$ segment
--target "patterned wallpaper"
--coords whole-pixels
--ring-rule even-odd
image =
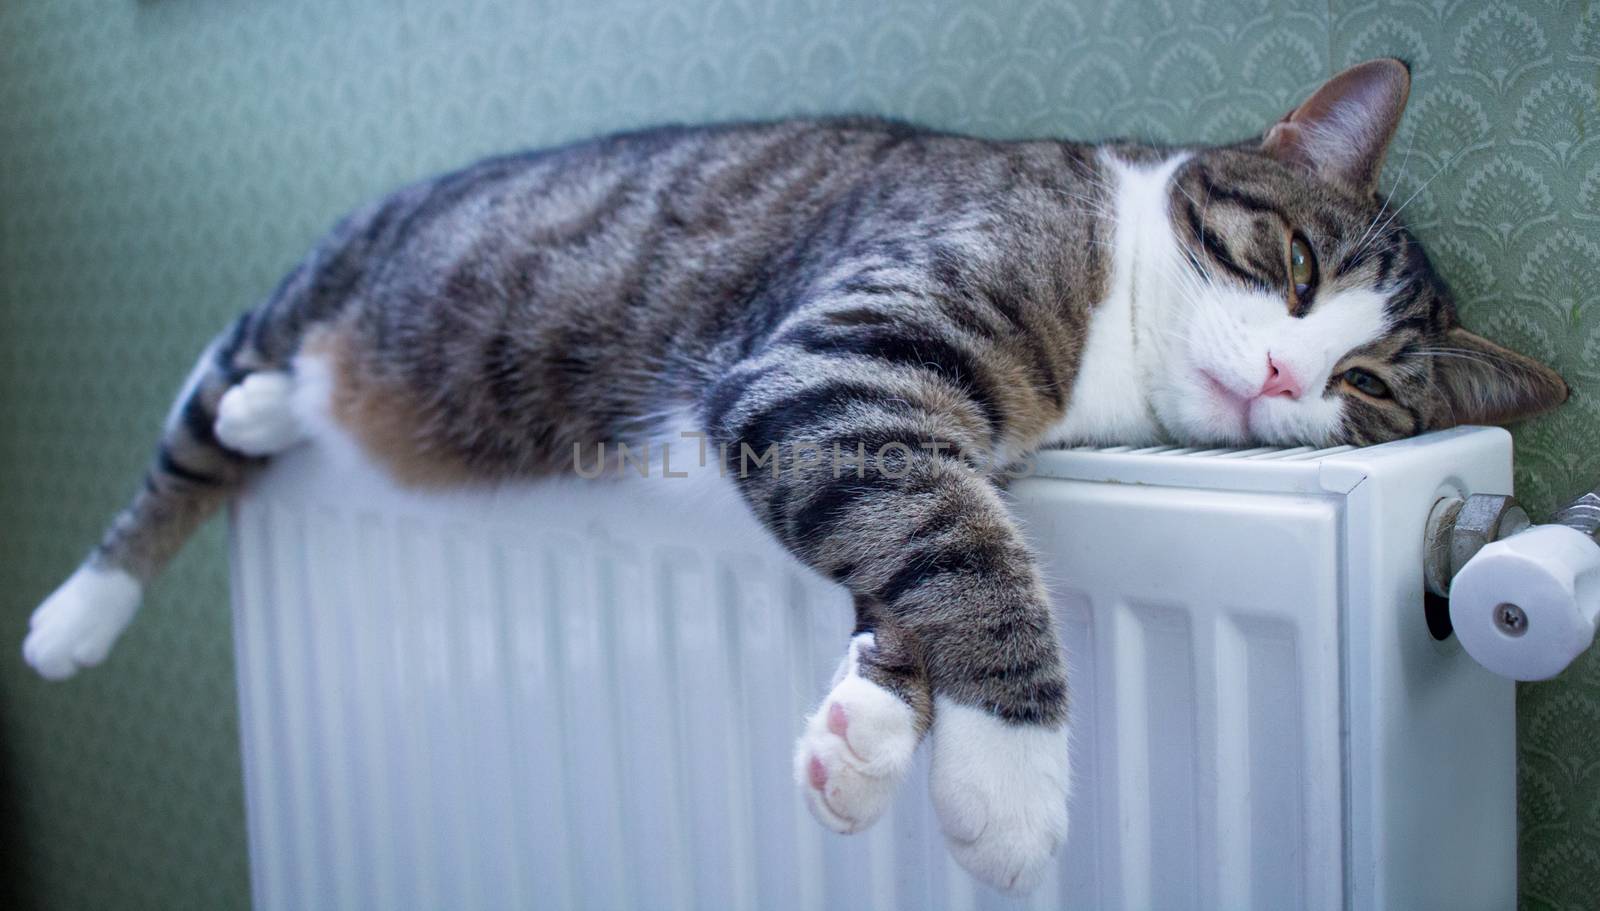
[[[1412,112],[1391,159],[1388,182],[1462,297],[1467,324],[1556,363],[1578,390],[1563,412],[1518,429],[1518,493],[1539,513],[1600,477],[1600,309],[1588,293],[1600,280],[1600,9],[1574,0],[1502,4],[1468,0],[1392,3],[1163,0],[537,0],[277,0],[12,0],[0,5],[0,416],[0,865],[0,907],[219,909],[246,905],[248,892],[221,526],[214,524],[152,592],[147,609],[107,666],[62,687],[25,674],[16,651],[29,609],[69,569],[134,482],[168,398],[206,337],[261,293],[341,211],[403,180],[487,153],[646,123],[841,111],[877,112],[976,133],[1219,139],[1254,133],[1334,69],[1373,55],[1400,54],[1416,66]],[[1520,691],[1523,904],[1527,909],[1590,909],[1600,891],[1600,654],[1593,654],[1556,681]]]

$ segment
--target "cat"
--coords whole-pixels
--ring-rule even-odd
[[[41,675],[57,680],[103,660],[151,580],[194,529],[272,456],[307,439],[351,439],[370,462],[410,485],[482,484],[570,473],[603,442],[644,444],[689,430],[742,455],[809,445],[833,459],[783,459],[725,481],[799,560],[853,593],[859,621],[831,691],[804,724],[795,755],[796,782],[815,817],[837,832],[858,832],[882,815],[922,736],[932,739],[931,795],[954,857],[977,877],[1007,891],[1035,886],[1068,832],[1068,680],[1040,572],[1001,495],[1008,467],[1042,446],[1073,444],[1374,444],[1456,424],[1509,422],[1560,405],[1569,389],[1555,371],[1461,329],[1449,292],[1376,183],[1411,87],[1405,64],[1383,58],[1340,72],[1263,134],[1229,146],[1160,147],[1130,142],[990,141],[873,119],[801,120],[636,132],[487,161],[401,190],[345,218],[267,298],[211,342],[176,399],[144,485],[82,566],[34,612],[24,656]]]

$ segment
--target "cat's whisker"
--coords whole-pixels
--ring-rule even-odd
[[[1462,149],[1448,158],[1398,207],[1392,211],[1373,235],[1372,240],[1380,239],[1385,231],[1390,227],[1404,210],[1441,174],[1456,161],[1465,154],[1466,150]],[[1361,249],[1363,245],[1359,243],[1355,249]]]
[[[1407,172],[1409,161],[1417,133],[1414,129],[1408,141],[1407,150],[1401,165],[1400,172],[1366,230],[1356,244],[1355,249],[1361,249],[1368,236],[1387,210],[1397,188]]]
[[[1191,274],[1185,269],[1179,269],[1174,276],[1174,283],[1179,291],[1186,297],[1198,297],[1201,292],[1201,286],[1197,277]]]
[[[1193,277],[1201,283],[1199,291],[1208,291],[1217,288],[1217,282],[1214,275],[1194,251],[1185,247],[1181,250],[1197,274]]]
[[[1079,203],[1088,209],[1114,225],[1116,221],[1115,213],[1106,207],[1104,200],[1078,194],[1074,194],[1058,188],[1045,188],[1051,193]]]
[[[1195,276],[1180,276],[1181,285],[1179,290],[1183,292],[1186,300],[1191,306],[1199,304],[1208,296],[1206,286]]]
[[[1174,184],[1192,204],[1199,208],[1201,213],[1200,224],[1199,241],[1202,247],[1205,245],[1206,217],[1209,211],[1210,191],[1208,186],[1204,204],[1197,201],[1183,184],[1174,180]],[[1204,267],[1196,261],[1196,265],[1204,271]],[[1194,254],[1190,253],[1192,260]]]
[[[1453,358],[1472,362],[1487,368],[1505,377],[1515,377],[1516,373],[1508,366],[1482,354],[1465,349],[1420,349],[1412,353],[1419,355],[1434,358]]]
[[[1109,211],[1105,205],[1107,200],[1089,195],[1079,194],[1053,187],[1045,189],[1050,192],[1062,197],[1084,203],[1094,207],[1101,211]]]

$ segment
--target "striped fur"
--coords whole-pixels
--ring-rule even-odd
[[[1551,371],[1460,330],[1448,292],[1373,181],[1405,96],[1405,70],[1391,60],[1349,70],[1262,139],[1219,148],[988,141],[866,119],[650,130],[494,160],[406,188],[343,221],[264,304],[241,317],[207,350],[174,410],[144,488],[112,526],[88,565],[146,581],[262,461],[217,439],[218,402],[247,376],[318,356],[332,377],[331,414],[389,471],[416,484],[508,480],[567,472],[602,443],[644,443],[663,430],[663,416],[688,411],[711,440],[735,454],[778,455],[735,479],[748,505],[792,554],[853,592],[873,646],[853,651],[860,675],[905,700],[919,736],[942,704],[977,710],[1001,729],[1060,731],[1068,713],[1066,677],[1041,576],[1002,496],[1006,466],[1041,445],[1137,434],[1180,441],[1377,442],[1466,421],[1509,420],[1559,403],[1566,387]],[[1030,882],[1039,857],[1016,861],[967,843],[972,868],[1005,887]],[[1311,244],[1319,273],[1303,294],[1288,286],[1287,250],[1295,237]],[[1290,360],[1306,388],[1294,397],[1258,394],[1264,372]],[[1065,815],[1034,824],[1033,853],[1046,857],[1065,831]],[[1351,385],[1353,366],[1378,376],[1391,394],[1374,397]],[[1065,793],[1065,769],[1045,763],[1038,779]],[[971,738],[951,736],[952,750],[974,755]],[[866,464],[840,463],[834,454],[867,453]]]

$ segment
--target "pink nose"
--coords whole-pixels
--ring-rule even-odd
[[[1267,377],[1258,395],[1265,397],[1272,396],[1283,396],[1297,400],[1302,394],[1302,385],[1291,369],[1287,365],[1278,363],[1269,355]]]

